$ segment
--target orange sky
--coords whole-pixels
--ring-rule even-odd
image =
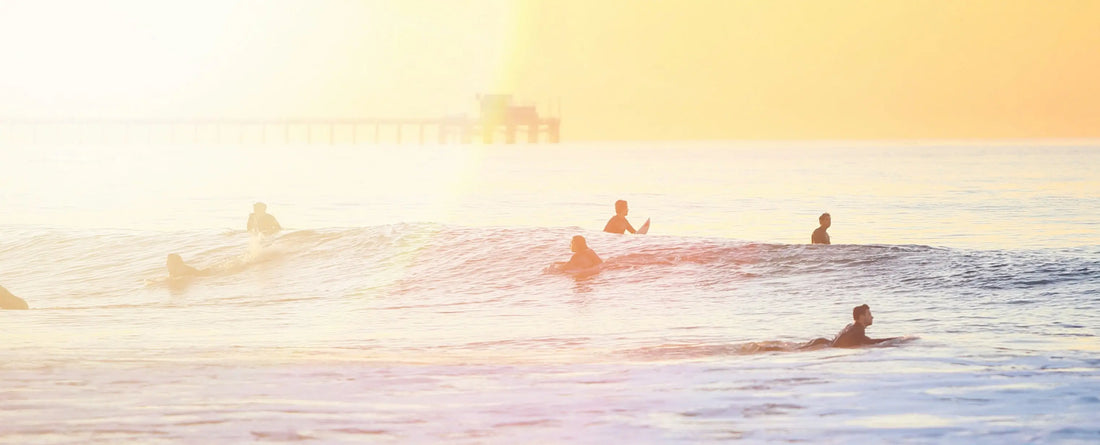
[[[432,116],[472,111],[473,96],[480,92],[514,92],[520,100],[546,106],[551,99],[562,102],[565,139],[751,139],[1100,137],[1100,1],[919,1],[557,0],[199,1],[193,2],[95,1],[0,2],[0,116],[285,117]]]

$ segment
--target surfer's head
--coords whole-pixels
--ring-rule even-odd
[[[865,326],[870,326],[873,322],[873,317],[869,308],[868,304],[864,304],[859,306],[854,307],[852,312],[854,321]]]
[[[253,206],[254,212],[259,213],[265,213],[267,207],[265,203],[260,202],[256,202]]]
[[[619,200],[615,202],[615,210],[617,215],[626,216],[628,213],[628,208],[627,201],[623,200]]]
[[[167,257],[166,267],[168,271],[170,277],[181,276],[185,274],[186,265],[183,261],[181,256],[177,254],[169,254]]]
[[[829,213],[824,213],[819,216],[819,222],[822,228],[829,228],[831,225],[831,217]]]
[[[580,252],[588,250],[588,247],[585,239],[583,236],[577,235],[572,238],[571,245],[571,251],[576,252]]]
[[[181,256],[177,254],[169,254],[167,257],[167,268],[172,269],[184,264]]]

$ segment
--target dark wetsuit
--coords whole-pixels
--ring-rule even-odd
[[[592,249],[588,249],[581,252],[576,252],[567,263],[562,266],[562,270],[574,270],[585,269],[600,265],[603,261],[599,257]]]
[[[271,235],[281,230],[282,228],[273,215],[266,213],[257,218],[257,214],[253,213],[248,216],[247,231],[254,233],[261,233],[265,235]]]
[[[873,344],[882,341],[871,339],[865,335],[865,326],[858,323],[851,323],[839,332],[832,342],[831,346],[845,348]]]
[[[819,227],[813,231],[811,238],[811,244],[830,244],[830,238],[825,228]]]
[[[631,226],[624,216],[620,215],[612,216],[606,225],[605,224],[604,232],[620,234],[624,234],[627,230],[632,233],[636,233],[635,229]]]
[[[833,340],[829,340],[825,338],[818,338],[810,341],[800,346],[799,349],[815,349],[823,347],[830,347],[849,348],[876,344],[893,339],[895,338],[873,339],[866,336],[865,331],[866,327],[858,323],[851,323],[839,332]]]

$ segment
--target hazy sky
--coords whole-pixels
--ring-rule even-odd
[[[194,117],[422,117],[471,112],[476,93],[507,92],[542,107],[560,99],[566,139],[729,139],[1045,137],[1100,137],[1100,1],[912,1],[565,0],[209,1],[0,1],[0,116]]]

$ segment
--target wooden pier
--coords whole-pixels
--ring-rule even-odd
[[[431,119],[399,118],[315,119],[200,119],[192,118],[164,119],[76,118],[0,118],[0,143],[43,144],[145,143],[192,144],[206,143],[217,144],[321,143],[334,144],[393,144],[416,143],[421,144],[518,143],[560,143],[560,117],[540,117],[533,107],[511,106],[511,97],[506,95],[478,96],[481,106],[481,116],[474,118],[456,116]]]

